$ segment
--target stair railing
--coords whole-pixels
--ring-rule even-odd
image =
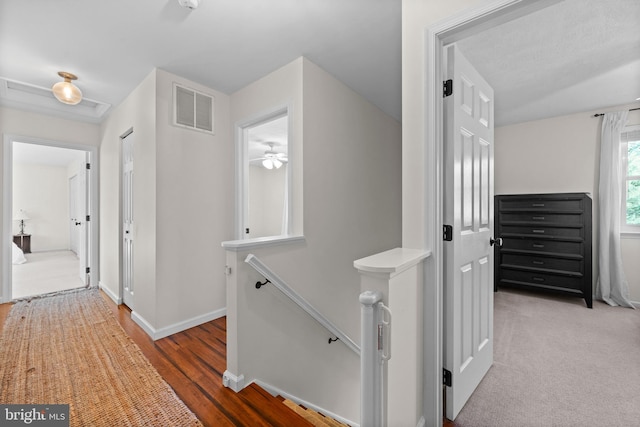
[[[279,290],[306,312],[314,319],[324,327],[355,353],[360,357],[360,347],[354,341],[309,303],[292,289],[278,276],[253,254],[249,254],[245,260],[251,266]],[[259,283],[255,285],[258,288],[266,283]]]

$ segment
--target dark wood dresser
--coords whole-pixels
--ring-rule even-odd
[[[592,309],[592,200],[586,193],[555,193],[547,194],[495,195],[495,236],[502,239],[501,246],[496,245],[495,262],[495,286],[496,292],[500,286],[511,286],[567,293],[584,298],[588,307]]]

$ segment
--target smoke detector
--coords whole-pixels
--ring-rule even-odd
[[[200,0],[178,0],[178,1],[180,5],[181,6],[189,9],[192,10],[197,8],[200,2]]]

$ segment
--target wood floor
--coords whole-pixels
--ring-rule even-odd
[[[192,410],[205,426],[258,426],[307,427],[312,425],[281,403],[281,399],[273,396],[255,384],[250,385],[237,394],[222,385],[222,375],[226,367],[226,318],[221,318],[170,336],[154,342],[131,318],[131,311],[125,305],[117,306],[106,294],[102,295],[121,326],[140,348],[151,363],[188,407]],[[12,304],[0,304],[0,333],[10,308]],[[454,427],[455,423],[445,420],[444,427]]]

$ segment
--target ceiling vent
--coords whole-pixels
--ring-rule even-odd
[[[202,93],[189,88],[184,87],[174,83],[174,125],[188,128],[214,134],[213,119],[213,104],[214,100],[213,96]]]

